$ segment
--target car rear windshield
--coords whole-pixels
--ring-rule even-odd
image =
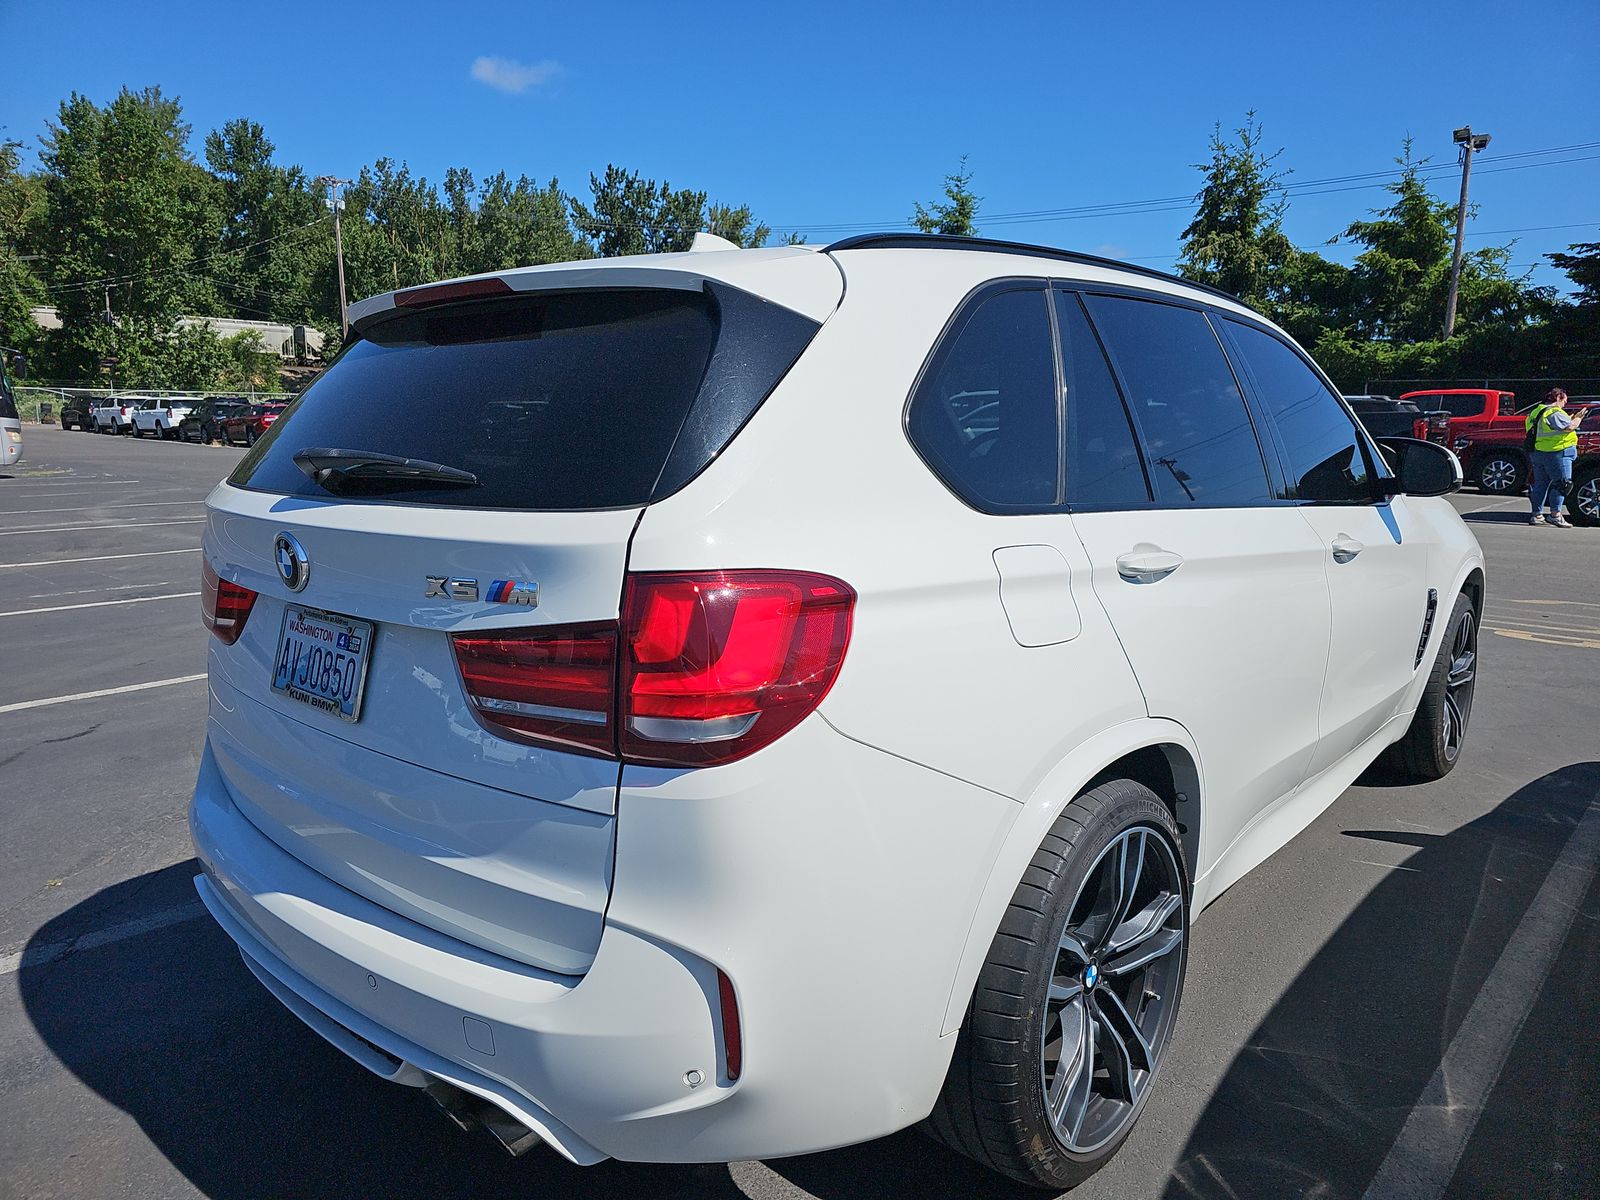
[[[477,476],[476,487],[386,486],[373,502],[523,510],[601,509],[641,505],[675,490],[713,459],[798,356],[819,326],[814,321],[736,290],[709,283],[703,290],[634,289],[543,292],[400,314],[373,323],[290,408],[237,467],[230,481],[238,486],[306,497],[328,497],[292,460],[296,450],[313,447],[373,452],[442,464]]]

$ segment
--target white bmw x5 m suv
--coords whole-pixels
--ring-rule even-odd
[[[1381,754],[1409,778],[1437,778],[1456,763],[1470,715],[1484,577],[1480,548],[1443,496],[1460,484],[1459,465],[1442,446],[1370,440],[1313,362],[1267,321],[1223,293],[1090,256],[976,240],[877,235],[815,249],[714,250],[539,267],[397,291],[355,305],[350,344],[211,495],[203,549],[211,711],[191,815],[202,898],[270,992],[347,1055],[521,1150],[544,1140],[570,1160],[713,1161],[796,1154],[875,1138],[923,1120],[960,1151],[1030,1184],[1071,1186],[1116,1153],[1157,1083],[1181,997],[1191,918],[1311,821]]]

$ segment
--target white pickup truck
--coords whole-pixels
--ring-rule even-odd
[[[113,396],[106,399],[92,408],[91,413],[95,426],[96,432],[117,434],[131,431],[132,427],[131,415],[139,401],[135,398]]]
[[[185,399],[170,397],[156,397],[144,401],[132,411],[133,433],[140,438],[149,432],[161,439],[178,437],[178,424],[192,412],[192,403]]]

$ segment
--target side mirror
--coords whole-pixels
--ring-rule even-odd
[[[1463,473],[1458,457],[1447,447],[1438,443],[1410,438],[1380,438],[1379,445],[1394,477],[1378,481],[1386,495],[1401,494],[1416,496],[1443,496],[1459,491],[1463,484]]]

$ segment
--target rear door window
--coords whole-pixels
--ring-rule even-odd
[[[1055,299],[1062,363],[1067,425],[1066,482],[1068,504],[1075,510],[1108,510],[1147,506],[1151,498],[1130,420],[1097,339],[1075,294],[1058,290]]]
[[[1116,368],[1141,438],[1157,500],[1169,507],[1244,506],[1270,502],[1273,498],[1264,458],[1246,405],[1216,336],[1202,311],[1160,302],[1097,294],[1088,298],[1090,312]]]
[[[1363,445],[1353,422],[1332,392],[1297,352],[1280,339],[1252,325],[1230,320],[1224,322],[1234,343],[1238,357],[1253,384],[1258,402],[1266,411],[1276,429],[1288,470],[1291,498],[1331,504],[1364,504],[1373,502],[1372,479]]]
[[[679,484],[710,461],[808,343],[818,324],[746,294],[713,286],[704,290],[632,289],[544,292],[396,314],[374,322],[276,422],[233,474],[234,484],[284,494],[327,497],[293,462],[294,451],[311,446],[364,451],[443,464],[475,474],[476,487],[385,485],[378,501],[517,510],[574,510],[630,507],[648,503],[667,473]],[[688,421],[695,450],[690,470],[668,461],[702,390],[719,412],[743,404],[736,421]],[[726,313],[752,313],[737,320],[748,340],[728,339]]]
[[[1059,469],[1059,422],[1055,368],[1047,293],[1042,284],[1005,287],[978,296],[957,318],[933,356],[911,401],[907,418],[907,433],[922,457],[951,490],[974,507],[989,512],[1039,511],[1056,505]]]

